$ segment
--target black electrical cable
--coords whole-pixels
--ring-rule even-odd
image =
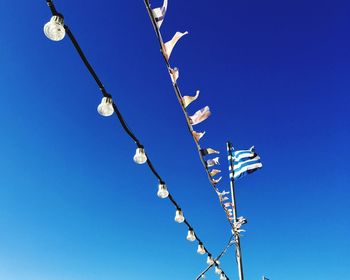
[[[64,25],[67,34],[78,53],[83,62],[99,87],[104,97],[111,98],[112,100],[112,96],[107,92],[100,79],[91,65],[85,55],[72,32],[68,26]],[[145,148],[138,139],[128,127],[119,109],[113,100],[113,107],[116,114],[120,123],[125,131],[129,136],[136,144],[140,148]],[[160,184],[165,184],[165,183],[160,176],[154,167],[147,154],[147,164],[152,172],[157,178]],[[47,4],[50,9],[53,16],[58,15],[64,17],[58,13],[52,0],[46,0]],[[189,230],[193,230],[197,241],[204,246],[204,244],[198,236],[193,228],[190,224],[186,218],[184,222],[187,226]],[[176,209],[181,210],[180,206],[178,204],[169,192],[168,198],[176,208]],[[206,254],[212,255],[208,250],[204,247]]]

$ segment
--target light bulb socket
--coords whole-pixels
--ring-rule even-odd
[[[56,14],[52,16],[50,20],[50,22],[53,22],[61,25],[64,26],[64,17],[60,14]]]

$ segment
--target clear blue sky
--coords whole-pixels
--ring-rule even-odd
[[[184,94],[192,94],[200,88],[201,98],[188,109],[191,113],[208,104],[213,112],[212,117],[197,128],[208,131],[201,144],[222,151],[223,188],[228,189],[225,143],[229,138],[237,148],[243,149],[255,145],[263,160],[264,168],[237,183],[238,212],[249,220],[242,243],[246,280],[260,279],[263,274],[274,280],[337,280],[350,278],[349,171],[349,105],[350,75],[349,4],[344,1],[200,1],[170,0],[168,13],[162,28],[164,39],[170,39],[176,31],[189,31],[173,51],[171,63],[181,69],[179,83]],[[157,182],[146,167],[134,164],[132,160],[135,148],[115,118],[101,118],[95,110],[102,97],[68,39],[58,43],[50,41],[43,34],[43,26],[50,18],[49,10],[43,1],[0,1],[1,34],[0,59],[1,108],[0,113],[0,280],[36,280],[193,279],[206,266],[204,257],[196,254],[196,245],[186,241],[186,227],[173,222],[174,209],[169,202],[156,198]],[[146,146],[152,160],[208,248],[215,253],[220,252],[229,237],[229,228],[214,192],[210,186],[186,127],[158,47],[155,35],[142,0],[134,1],[56,1],[56,6],[65,16],[66,20],[133,130]],[[234,254],[231,250],[221,262],[230,279],[237,279]],[[206,279],[219,279],[211,270]],[[154,8],[162,1],[153,1]]]

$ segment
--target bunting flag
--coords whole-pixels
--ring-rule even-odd
[[[231,164],[229,169],[230,171],[230,178],[235,180],[253,172],[263,167],[259,156],[256,154],[254,146],[247,150],[242,150],[234,151],[232,147],[230,152],[229,150],[229,157],[228,157],[230,162],[233,166],[233,170],[232,171]]]
[[[201,153],[203,157],[204,156],[212,154],[220,154],[220,152],[215,150],[211,148],[207,148],[205,149],[201,149]]]
[[[168,4],[168,0],[164,0],[163,5],[161,8],[158,8],[152,9],[153,16],[157,25],[158,28],[160,28],[163,22],[167,9]]]
[[[233,207],[233,203],[231,202],[227,202],[229,203],[225,203],[224,206],[224,207],[228,208],[226,207]]]
[[[191,124],[194,125],[198,124],[204,121],[211,115],[210,108],[207,106],[198,111],[192,116],[189,117],[190,121]]]
[[[174,47],[181,37],[188,34],[187,30],[186,32],[182,33],[180,32],[176,32],[176,33],[171,40],[164,44],[163,45],[163,52],[165,56],[167,59],[168,61],[170,58],[170,56]]]
[[[222,177],[221,177],[217,179],[213,179],[212,177],[212,182],[213,184],[217,184],[221,181]]]
[[[215,165],[219,165],[220,164],[219,161],[219,157],[215,157],[217,158],[210,159],[206,161],[207,167],[211,167]]]
[[[173,84],[176,84],[177,80],[179,77],[179,72],[178,68],[175,67],[174,69],[170,68],[169,69],[169,73],[172,80]]]
[[[209,173],[211,177],[212,177],[221,172],[221,170],[214,169],[209,172]]]
[[[200,91],[198,90],[197,89],[196,94],[195,96],[183,96],[182,99],[185,109],[188,106],[199,97]]]
[[[206,132],[205,131],[203,132],[199,132],[193,131],[192,134],[196,141],[199,142],[200,139],[204,136]]]
[[[217,193],[219,197],[224,196],[230,194],[230,192],[224,191],[222,192],[217,192]]]

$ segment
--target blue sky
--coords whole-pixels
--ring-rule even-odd
[[[162,27],[163,38],[170,39],[176,31],[190,31],[176,46],[170,62],[180,69],[179,84],[184,94],[192,94],[199,88],[202,96],[188,109],[191,113],[209,104],[213,115],[197,128],[208,132],[201,142],[203,147],[220,149],[223,174],[222,189],[229,189],[226,165],[225,142],[230,139],[236,148],[243,149],[255,145],[263,160],[264,168],[237,183],[238,212],[249,220],[242,243],[246,279],[260,279],[263,274],[272,279],[346,279],[350,276],[349,205],[349,100],[349,4],[342,1],[220,1],[170,1],[167,15]],[[172,221],[175,210],[169,202],[156,198],[157,182],[147,168],[133,163],[134,146],[115,118],[101,118],[95,110],[102,97],[68,39],[56,43],[48,40],[41,31],[51,15],[44,1],[28,1],[24,3],[1,1],[0,80],[1,84],[0,137],[0,280],[68,280],[153,279],[193,279],[206,266],[204,257],[196,254],[196,246],[185,239],[187,228]],[[56,1],[56,5],[75,35],[132,129],[145,145],[153,162],[199,235],[211,252],[219,253],[229,238],[229,228],[214,192],[210,186],[186,127],[184,118],[175,96],[143,1]],[[232,249],[221,261],[230,279],[237,279],[235,257]],[[206,279],[218,279],[212,270]],[[153,7],[159,6],[162,1],[152,1]]]

